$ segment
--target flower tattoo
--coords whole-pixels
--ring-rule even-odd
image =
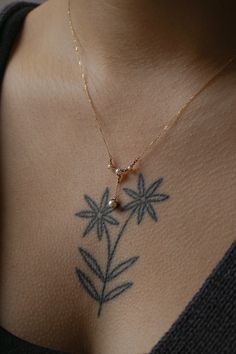
[[[133,200],[124,206],[122,210],[128,210],[132,209],[136,212],[137,216],[137,224],[140,224],[146,212],[148,213],[153,220],[157,222],[158,218],[157,219],[157,214],[152,204],[154,203],[161,202],[169,198],[168,194],[159,193],[155,193],[158,188],[162,182],[164,178],[159,178],[155,181],[147,188],[145,188],[145,183],[143,175],[140,172],[138,179],[138,189],[137,191],[127,188],[123,188],[126,194],[130,196]]]
[[[86,194],[83,196],[90,209],[80,211],[74,214],[78,217],[88,219],[90,219],[82,234],[83,238],[94,230],[99,241],[105,236],[107,255],[106,263],[103,267],[91,252],[83,247],[79,247],[79,251],[81,258],[84,262],[84,266],[90,269],[90,275],[79,267],[75,267],[76,276],[83,288],[91,298],[98,303],[97,317],[101,316],[102,306],[124,293],[133,286],[133,282],[124,280],[116,284],[117,278],[135,264],[139,258],[137,255],[122,259],[117,263],[113,265],[117,248],[131,220],[136,216],[136,220],[138,225],[143,221],[145,214],[148,214],[153,221],[158,222],[158,214],[154,207],[160,203],[168,199],[169,195],[157,192],[163,181],[163,177],[160,177],[146,187],[143,174],[138,174],[137,189],[123,188],[124,192],[133,199],[121,208],[122,213],[129,215],[121,225],[116,218],[111,215],[116,210],[108,206],[109,194],[108,186],[104,191],[100,203],[95,202],[91,197]],[[120,225],[116,237],[111,237],[111,227]]]
[[[95,226],[96,224],[97,236],[99,240],[101,240],[105,231],[106,223],[114,225],[118,225],[119,223],[113,216],[109,215],[113,210],[114,209],[108,206],[109,195],[109,191],[107,187],[104,193],[99,206],[92,198],[87,195],[84,196],[84,197],[90,208],[90,210],[83,210],[75,214],[77,216],[84,218],[91,219],[84,231],[83,233],[83,237],[87,235]]]

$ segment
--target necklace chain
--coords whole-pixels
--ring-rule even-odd
[[[80,53],[80,47],[82,47],[73,25],[71,15],[71,9],[70,0],[68,0],[68,20],[71,31],[72,37],[74,44],[76,55],[80,69],[81,76],[83,84],[83,88],[85,92],[92,110],[99,130],[107,150],[109,161],[108,167],[116,174],[117,180],[114,197],[109,201],[109,205],[114,208],[118,206],[118,200],[119,186],[124,176],[133,171],[137,162],[144,158],[146,154],[150,152],[152,146],[162,139],[162,137],[166,135],[167,131],[174,126],[183,115],[182,114],[193,100],[203,92],[223,71],[231,62],[235,59],[236,55],[234,55],[220,67],[210,79],[195,93],[191,96],[171,119],[169,123],[164,125],[161,132],[156,136],[154,138],[134,160],[125,168],[118,168],[115,164],[114,160],[110,152],[109,146],[104,133],[102,127],[98,118],[99,114],[98,114],[90,93],[81,58]]]

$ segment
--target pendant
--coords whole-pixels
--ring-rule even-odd
[[[116,174],[117,178],[116,188],[115,192],[115,196],[109,200],[108,204],[111,208],[115,209],[116,208],[120,205],[118,198],[118,192],[119,186],[123,178],[123,177],[127,176],[130,172],[133,172],[134,165],[136,164],[139,159],[140,158],[137,158],[130,164],[125,168],[118,168],[115,164],[112,158],[110,158],[110,163],[109,161],[108,168],[110,169]]]
[[[108,205],[112,208],[114,209],[117,208],[118,204],[118,200],[117,202],[116,198],[113,198],[109,200]]]

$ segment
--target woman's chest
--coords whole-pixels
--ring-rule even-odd
[[[213,123],[211,116],[196,123],[173,131],[160,148],[154,149],[138,168],[121,186],[121,209],[110,211],[107,200],[114,194],[115,177],[107,167],[106,152],[96,128],[79,116],[78,124],[67,116],[63,104],[47,106],[50,102],[46,99],[44,105],[33,103],[19,107],[19,102],[3,105],[1,120],[2,142],[2,171],[1,294],[1,325],[20,337],[37,344],[76,353],[83,349],[87,353],[128,353],[148,352],[174,321],[235,238],[236,166],[235,123],[232,118],[224,124],[220,118]],[[125,145],[119,144],[120,161],[132,159],[137,147],[127,151]],[[111,140],[115,144],[120,142],[114,135]],[[71,110],[70,116],[76,117],[75,110]]]

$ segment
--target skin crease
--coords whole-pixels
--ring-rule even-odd
[[[1,91],[1,165],[2,213],[1,244],[0,325],[19,337],[36,344],[73,353],[102,354],[147,353],[171,325],[236,238],[236,158],[236,131],[235,108],[236,79],[234,63],[191,104],[178,124],[158,146],[149,154],[140,167],[148,184],[162,175],[164,180],[161,190],[169,194],[171,198],[158,208],[159,221],[155,224],[148,217],[138,228],[134,221],[127,230],[117,256],[120,260],[137,254],[141,257],[135,266],[124,274],[124,279],[132,279],[135,286],[108,306],[98,321],[94,303],[84,292],[74,274],[74,268],[79,264],[78,246],[82,245],[97,253],[101,262],[104,258],[103,249],[94,237],[81,238],[84,223],[74,216],[75,212],[87,208],[83,196],[85,192],[98,201],[107,185],[113,191],[116,179],[107,168],[106,151],[83,91],[66,16],[67,1],[49,0],[28,14],[10,56]],[[89,74],[89,87],[101,119],[113,155],[119,165],[126,166],[178,110],[235,52],[234,2],[178,2],[161,1],[73,0],[71,4],[74,23],[83,47],[83,59]],[[137,176],[133,174],[124,184],[135,189]]]

